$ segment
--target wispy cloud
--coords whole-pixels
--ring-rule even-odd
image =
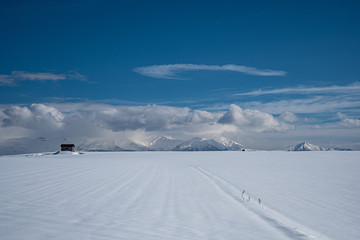
[[[242,105],[247,108],[253,109],[257,109],[261,111],[268,112],[274,114],[280,114],[284,112],[289,111],[298,114],[316,114],[321,113],[332,114],[341,111],[349,111],[353,112],[358,110],[360,105],[360,100],[357,96],[333,95],[326,96],[317,96],[304,98],[276,100],[268,102],[260,101],[256,101],[244,102]]]
[[[175,79],[180,80],[182,79],[178,74],[182,72],[189,71],[201,70],[214,71],[231,71],[243,73],[248,75],[265,76],[282,76],[286,75],[286,71],[265,69],[260,69],[252,67],[237,65],[230,64],[224,65],[213,65],[191,64],[170,64],[168,65],[156,65],[140,67],[135,68],[134,71],[140,74],[148,77],[166,79]]]
[[[10,75],[0,75],[0,86],[4,85],[8,86],[12,86],[15,85],[14,81],[15,79]]]
[[[15,86],[17,81],[56,81],[69,79],[70,80],[88,81],[86,76],[81,74],[76,71],[70,71],[66,73],[61,74],[57,74],[49,72],[37,72],[17,71],[12,71],[11,74],[7,75],[0,75],[0,87],[1,85],[10,86]]]
[[[278,94],[303,94],[324,93],[328,94],[335,93],[333,94],[344,93],[350,93],[359,92],[360,90],[360,83],[358,82],[353,83],[353,84],[345,86],[335,86],[337,85],[326,87],[302,87],[284,88],[268,90],[261,90],[261,89],[249,92],[241,93],[234,94],[234,96],[257,96],[261,95]]]
[[[13,71],[11,75],[14,79],[24,80],[35,81],[54,81],[67,79],[65,74],[57,74],[45,72],[34,73],[30,72],[22,71]]]

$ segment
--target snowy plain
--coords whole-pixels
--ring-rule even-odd
[[[293,239],[297,240],[314,239],[360,239],[360,152],[332,152],[131,152],[35,154],[4,156],[0,157],[0,239],[175,239]]]

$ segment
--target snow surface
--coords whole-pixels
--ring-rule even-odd
[[[63,152],[9,156],[0,157],[0,239],[193,239],[293,239],[297,240],[314,239],[360,239],[360,174],[360,152],[332,152],[165,152],[67,153]]]

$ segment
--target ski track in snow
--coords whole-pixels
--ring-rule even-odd
[[[239,162],[238,157],[244,158],[255,155],[261,157],[263,153],[148,153],[87,153],[79,155],[57,154],[6,156],[0,158],[0,240],[33,239],[39,240],[46,239],[103,239],[107,240],[122,239],[186,239],[190,240],[201,239],[242,239],[251,240],[268,239],[285,240],[289,239],[300,240],[331,240],[325,236],[292,220],[286,215],[281,214],[267,206],[258,204],[257,199],[260,198],[246,192],[243,199],[241,186],[241,178],[235,182],[225,179],[224,173],[216,174],[213,168],[228,171]],[[232,157],[234,161],[224,160],[225,156]],[[351,194],[348,201],[353,202]],[[356,208],[354,212],[356,218]]]
[[[199,166],[197,166],[192,168],[203,176],[215,185],[216,185],[220,193],[224,193],[228,197],[245,207],[249,212],[258,216],[264,221],[273,227],[277,229],[285,235],[291,239],[298,240],[310,240],[322,238],[323,239],[332,240],[318,233],[318,237],[311,234],[306,233],[300,229],[299,224],[291,226],[285,222],[292,221],[283,216],[277,213],[275,218],[275,212],[266,207],[255,198],[245,192],[244,193],[235,186],[222,178]]]

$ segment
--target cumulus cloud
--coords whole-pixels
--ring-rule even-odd
[[[71,80],[87,81],[87,77],[75,71],[69,71],[68,73],[60,74],[56,74],[48,72],[37,72],[17,71],[12,71],[10,75],[0,75],[0,85],[15,86],[17,81],[56,81],[68,79]]]
[[[33,104],[29,106],[0,105],[0,145],[8,140],[13,144],[12,138],[29,138],[24,142],[25,146],[32,139],[57,139],[53,149],[57,149],[59,143],[65,142],[69,139],[76,144],[95,140],[120,143],[124,146],[129,146],[133,143],[141,143],[150,137],[159,136],[170,136],[180,139],[186,140],[193,137],[209,137],[218,138],[222,136],[231,138],[248,146],[261,149],[272,149],[272,144],[278,148],[280,143],[285,145],[289,138],[295,141],[300,137],[315,135],[321,131],[321,136],[326,142],[331,138],[337,138],[344,142],[348,141],[352,142],[358,141],[360,120],[339,113],[338,117],[345,128],[339,128],[337,124],[327,125],[321,125],[322,128],[310,128],[315,124],[304,125],[300,122],[295,129],[294,124],[297,120],[297,116],[292,112],[284,112],[277,117],[264,111],[248,109],[233,104],[226,110],[221,109],[208,111],[192,109],[185,107],[177,107],[153,105],[139,106],[121,106],[105,104],[87,103],[59,103],[55,104]],[[331,125],[334,129],[329,132]]]
[[[292,128],[291,126],[274,117],[270,114],[254,110],[243,109],[236,105],[231,105],[229,111],[225,112],[212,112],[197,110],[192,110],[186,107],[182,108],[165,106],[152,105],[144,106],[121,106],[101,105],[101,109],[95,111],[87,108],[83,109],[79,112],[88,119],[94,122],[101,127],[116,132],[131,130],[158,131],[180,130],[184,132],[191,132],[196,134],[197,131],[206,132],[212,132],[212,133],[225,131],[233,128],[229,128],[229,124],[235,127],[247,127],[241,131],[254,131],[258,132],[267,131],[284,131]]]
[[[298,119],[298,118],[294,113],[287,111],[285,113],[284,111],[281,115],[280,113],[279,120],[286,122],[292,123],[297,121]]]
[[[197,111],[192,111],[188,108],[180,108],[152,105],[147,106],[131,106],[109,107],[103,110],[92,113],[96,121],[104,127],[115,131],[134,130],[141,129],[147,131],[169,130],[186,126],[195,122],[206,123],[212,121],[214,116],[211,114],[207,114]]]
[[[64,115],[59,111],[56,108],[42,104],[33,104],[29,107],[12,106],[6,109],[2,113],[2,127],[21,127],[35,130],[38,129],[44,129],[49,130],[55,128],[60,128],[64,126],[63,119],[64,121]]]
[[[339,112],[338,114],[337,112],[337,117],[341,119],[340,124],[341,125],[345,127],[352,128],[356,128],[360,127],[360,120],[355,118],[351,118],[346,115]]]
[[[230,64],[224,65],[214,65],[192,64],[169,64],[167,65],[156,65],[140,67],[135,68],[134,71],[140,74],[145,76],[154,78],[171,79],[176,79],[180,80],[182,79],[178,74],[182,72],[189,71],[199,70],[216,71],[231,71],[243,73],[248,75],[265,76],[282,76],[286,75],[286,71],[265,69],[260,69],[252,67],[237,65]]]
[[[186,107],[181,108],[176,107],[152,105],[144,106],[117,106],[102,104],[78,104],[73,104],[68,109],[67,104],[58,104],[53,106],[42,104],[33,104],[29,107],[15,106],[9,106],[0,112],[1,128],[16,127],[32,130],[35,136],[42,134],[60,134],[63,136],[80,136],[86,138],[87,136],[104,135],[111,133],[134,132],[139,131],[161,135],[169,135],[174,134],[180,137],[186,135],[197,136],[201,137],[205,135],[220,135],[225,132],[248,131],[258,132],[271,131],[285,131],[291,129],[291,126],[287,124],[267,113],[254,110],[243,109],[236,105],[231,105],[229,111],[225,112],[219,111],[211,112],[191,109]]]
[[[270,114],[256,110],[244,109],[236,105],[232,104],[229,111],[224,114],[219,120],[218,122],[222,124],[229,124],[234,125],[238,127],[244,131],[248,131],[249,130],[257,132],[274,131],[285,131],[293,128],[293,126],[287,124],[281,121]]]

